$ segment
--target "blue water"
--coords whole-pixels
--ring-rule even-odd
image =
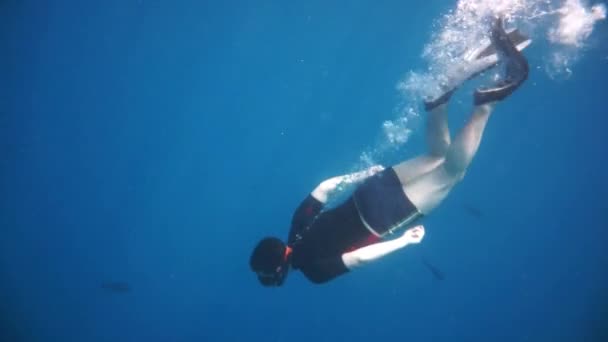
[[[603,22],[592,35],[596,43],[575,65],[571,79],[557,82],[535,67],[542,63],[538,48],[528,50],[532,71],[529,81],[493,114],[478,154],[467,175],[440,208],[424,221],[427,232],[424,242],[322,286],[312,285],[294,271],[281,289],[262,288],[248,268],[248,257],[257,240],[266,235],[286,236],[292,212],[307,193],[323,179],[350,171],[364,152],[378,143],[383,121],[394,119],[400,98],[394,87],[409,71],[424,68],[420,54],[432,31],[432,21],[455,4],[442,1],[402,1],[300,2],[102,1],[4,1],[0,5],[0,328],[3,341],[608,341],[608,213],[608,140],[605,101],[608,71],[608,28]],[[404,160],[424,152],[422,120],[405,146],[398,151]],[[461,102],[451,107],[450,125],[457,130],[468,116],[470,94],[459,94]],[[127,282],[132,290],[121,294],[102,288],[103,282]],[[436,280],[420,261],[423,255],[445,274],[445,280]]]

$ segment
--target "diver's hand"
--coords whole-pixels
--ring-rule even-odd
[[[355,173],[351,175],[352,182],[356,182],[372,176],[378,173],[383,171],[385,169],[384,166],[380,165],[374,165],[362,171]]]
[[[370,176],[375,174],[384,170],[384,167],[381,165],[374,165],[367,170]]]
[[[361,171],[346,175],[341,177],[339,181],[345,184],[351,184],[359,182],[380,172],[384,170],[384,167],[381,165],[374,165],[370,167]]]
[[[311,192],[311,195],[322,203],[326,203],[331,193],[337,190],[342,190],[342,185],[347,185],[359,182],[385,169],[382,165],[374,165],[364,170],[345,175],[333,177],[322,182]]]
[[[417,244],[421,242],[425,234],[425,230],[423,225],[419,225],[405,231],[405,232],[402,237],[403,240],[409,244]]]

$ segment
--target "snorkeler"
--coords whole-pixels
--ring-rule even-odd
[[[505,77],[491,88],[477,89],[474,94],[474,110],[468,121],[452,142],[447,123],[447,103],[459,84],[448,86],[444,94],[433,100],[424,102],[428,114],[427,133],[428,154],[418,157],[387,168],[375,166],[363,171],[348,175],[335,177],[322,182],[307,196],[294,213],[287,244],[277,238],[269,237],[262,239],[255,248],[250,258],[250,267],[257,275],[259,281],[266,286],[281,286],[284,282],[290,267],[301,271],[312,283],[324,283],[359,267],[412,244],[417,244],[423,239],[425,232],[423,225],[412,226],[415,222],[427,215],[441,203],[456,184],[463,179],[467,169],[478,149],[484,129],[495,104],[509,96],[528,78],[528,64],[520,49],[505,31],[499,17],[491,29],[491,45],[505,58],[506,70]],[[348,199],[334,209],[322,210],[329,197],[340,184],[357,183],[357,187]],[[384,239],[405,227],[411,227],[398,237],[390,240]]]

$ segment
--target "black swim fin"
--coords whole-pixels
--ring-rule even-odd
[[[519,51],[523,50],[523,47],[521,48],[518,47],[521,44],[530,41],[530,38],[520,32],[519,29],[514,29],[507,33],[507,37],[508,36],[513,45],[517,47]],[[492,43],[477,55],[475,59],[480,59],[498,53],[497,46],[493,43]]]
[[[492,44],[497,50],[506,60],[506,75],[504,79],[499,81],[491,88],[480,88],[475,91],[474,96],[474,104],[479,105],[502,100],[510,95],[527,79],[529,71],[529,65],[524,55],[518,50],[505,31],[503,27],[503,22],[502,18],[497,18],[493,26],[491,33]]]
[[[500,50],[492,40],[487,44],[470,49],[463,56],[464,64],[454,65],[454,67],[447,72],[451,74],[448,79],[441,87],[446,90],[440,95],[434,98],[424,100],[425,111],[430,111],[442,104],[447,103],[454,92],[465,82],[496,66],[499,61],[499,56]],[[523,34],[517,28],[507,31],[507,35],[512,44],[520,51],[531,45],[531,39]]]

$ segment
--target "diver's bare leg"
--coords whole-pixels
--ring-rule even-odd
[[[426,139],[429,151],[428,154],[414,158],[393,166],[402,184],[406,184],[418,177],[429,172],[442,163],[449,148],[451,141],[447,118],[447,103],[439,106],[428,112],[426,135]]]
[[[412,180],[408,183],[403,183],[405,193],[415,206],[424,214],[428,214],[442,202],[454,185],[458,183],[464,176],[479,147],[483,133],[490,115],[495,104],[485,104],[476,107],[468,121],[458,134],[455,139],[450,145],[442,163],[429,172]]]
[[[447,114],[447,103],[445,103],[428,112],[428,120],[426,134],[426,139],[429,150],[429,154],[432,156],[442,157],[446,155],[451,142],[450,134],[448,125]]]
[[[490,115],[494,107],[494,104],[487,104],[476,106],[469,120],[461,130],[447,152],[444,165],[449,174],[456,176],[460,174],[464,174],[478,150],[482,137],[484,131]]]

